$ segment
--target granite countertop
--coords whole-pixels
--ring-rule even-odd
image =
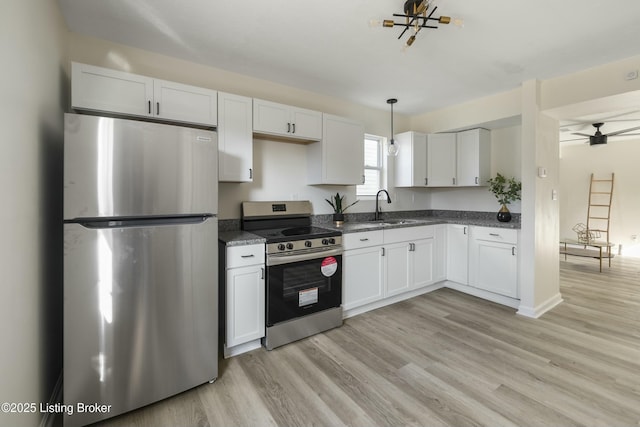
[[[313,225],[340,231],[345,234],[349,233],[440,224],[454,224],[513,229],[520,229],[519,213],[514,215],[515,219],[506,223],[497,221],[495,213],[458,211],[433,211],[429,212],[419,211],[405,211],[401,212],[384,212],[382,221],[372,221],[373,213],[353,214],[346,215],[347,221],[338,227],[331,221],[331,215],[317,215],[312,218]],[[224,220],[219,232],[219,240],[228,246],[235,246],[266,243],[264,238],[246,231],[236,229],[240,225],[238,220]]]
[[[473,218],[475,219],[450,217],[429,218],[404,218],[407,222],[398,222],[398,220],[390,220],[391,222],[387,223],[383,220],[378,222],[372,221],[365,221],[361,222],[353,221],[348,221],[343,224],[338,226],[333,223],[322,223],[317,225],[347,233],[379,230],[388,229],[441,224],[457,224],[501,228],[520,229],[520,223],[513,222],[503,223],[496,220]]]
[[[223,242],[227,246],[238,246],[256,244],[263,244],[267,241],[265,238],[243,230],[235,230],[231,231],[219,231],[218,236],[219,241]]]

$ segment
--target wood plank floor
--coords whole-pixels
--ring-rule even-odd
[[[343,327],[268,352],[262,349],[221,362],[221,375],[216,383],[203,386],[134,412],[103,422],[101,426],[504,426],[640,426],[640,260],[616,256],[611,266],[598,273],[598,261],[582,258],[561,261],[561,291],[565,302],[537,320],[515,315],[514,310],[454,291],[444,289],[346,320]]]

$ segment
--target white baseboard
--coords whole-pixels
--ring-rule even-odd
[[[227,358],[239,355],[262,347],[261,339],[257,339],[228,348],[225,344],[223,348],[224,358]]]
[[[63,381],[63,372],[61,371],[59,375],[58,379],[55,385],[48,403],[53,406],[53,405],[62,403]],[[49,412],[45,412],[38,427],[54,427],[55,417],[59,414]]]
[[[467,285],[466,285],[446,280],[444,286],[448,288],[484,299],[513,308],[518,308],[520,304],[520,300],[490,292]]]
[[[551,297],[542,303],[534,307],[529,307],[521,305],[518,309],[517,314],[527,317],[534,318],[538,318],[548,311],[560,304],[563,300],[560,293],[558,293]]]

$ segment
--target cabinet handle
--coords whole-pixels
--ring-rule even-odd
[[[489,233],[490,236],[496,237],[500,237],[500,235],[496,233]]]
[[[291,133],[291,123],[287,123],[287,133]]]
[[[516,255],[515,251],[515,247],[512,247],[512,256],[515,256]]]
[[[159,110],[159,102],[157,102],[156,105],[156,110],[157,110],[156,114],[159,115],[160,115]]]
[[[254,257],[254,254],[249,254],[251,255],[241,255],[241,258],[250,258]]]
[[[249,168],[249,179],[253,179],[253,173],[252,168]]]
[[[362,184],[365,184],[366,179],[364,174],[363,176],[362,174]]]
[[[151,114],[151,102],[149,99],[148,104],[148,114]]]
[[[465,227],[467,226],[463,227],[463,234],[466,235],[467,233],[467,227]]]
[[[292,133],[296,134],[294,133],[296,132],[295,130],[295,123],[293,123],[292,126]]]
[[[370,240],[367,238],[363,238],[359,239],[362,243],[363,242]]]
[[[476,185],[479,184],[479,178],[477,177],[475,177],[475,183]]]
[[[385,249],[386,248],[382,247],[382,256],[385,256]]]
[[[425,185],[428,185],[428,178],[425,178]]]
[[[265,269],[263,266],[261,269],[261,279],[264,280],[265,278]]]
[[[456,185],[456,178],[454,178],[456,177],[452,178],[453,185]]]
[[[410,251],[415,251],[415,245],[414,243],[410,243],[409,250]]]

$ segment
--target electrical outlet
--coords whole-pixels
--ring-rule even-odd
[[[636,242],[637,240],[637,235],[631,235],[631,241]]]

